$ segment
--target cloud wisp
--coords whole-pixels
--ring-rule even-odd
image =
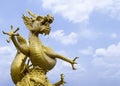
[[[96,66],[100,68],[102,68],[102,74],[100,74],[104,77],[119,78],[120,76],[120,62],[119,64],[120,60],[120,43],[116,44],[113,44],[109,46],[106,48],[100,48],[96,49],[94,56],[94,60],[93,58],[92,63]]]
[[[66,45],[71,44],[76,44],[78,40],[78,36],[77,33],[73,32],[69,33],[71,34],[65,35],[64,30],[58,30],[54,32],[51,32],[50,37],[56,40],[57,41],[61,42],[61,43]]]
[[[93,47],[90,46],[84,49],[80,49],[79,52],[80,54],[85,55],[93,55]]]
[[[92,40],[97,38],[101,36],[103,33],[99,32],[89,29],[81,29],[79,33],[79,35],[80,37],[88,40]]]

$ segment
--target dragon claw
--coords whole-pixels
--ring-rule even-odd
[[[76,57],[73,59],[72,68],[73,70],[77,70],[76,69],[74,66],[74,64],[78,64],[74,61],[80,57]]]
[[[74,61],[80,57],[76,57],[72,60]]]
[[[19,29],[18,27],[15,31],[14,29],[14,33],[16,33]]]
[[[9,33],[3,31],[2,30],[3,34],[9,35],[9,38],[7,40],[8,44],[12,38],[10,37],[15,36],[19,36],[18,32],[16,35],[16,32],[20,29],[18,28],[15,30],[13,30],[13,26],[11,24],[11,29]]]

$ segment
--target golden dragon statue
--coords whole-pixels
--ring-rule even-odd
[[[46,16],[40,16],[35,14],[28,10],[27,9],[27,13],[31,16],[27,16],[23,15],[22,17],[25,25],[29,31],[29,34],[28,43],[20,34],[16,33],[19,29],[18,27],[15,31],[13,28],[13,26],[11,26],[11,29],[9,33],[3,31],[4,34],[9,35],[9,40],[8,38],[7,42],[10,42],[11,39],[17,49],[17,53],[11,65],[11,77],[13,81],[16,85],[17,86],[60,86],[60,85],[65,83],[64,80],[63,75],[61,75],[61,80],[54,84],[48,85],[17,85],[17,83],[21,81],[25,76],[27,74],[34,69],[40,70],[44,70],[44,72],[45,74],[53,68],[56,64],[56,60],[57,58],[65,61],[70,63],[72,66],[73,70],[75,70],[74,64],[76,64],[75,60],[79,57],[76,57],[72,60],[59,54],[55,52],[54,51],[53,49],[48,46],[43,45],[39,37],[39,34],[49,35],[51,29],[50,25],[54,20],[54,18],[49,14]],[[30,60],[32,65],[28,64],[30,63]]]

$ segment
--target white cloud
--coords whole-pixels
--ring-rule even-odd
[[[78,40],[78,35],[74,32],[69,33],[71,34],[65,35],[64,30],[58,30],[54,32],[51,32],[50,37],[53,38],[58,41],[62,43],[63,44],[67,45],[68,44],[76,44]]]
[[[15,56],[16,51],[15,48],[14,48],[11,46],[2,46],[4,47],[0,47],[0,59],[1,57],[0,62],[0,74],[1,78],[0,79],[4,81],[6,81],[11,80],[10,75],[10,66],[12,62],[12,61]],[[1,84],[3,84],[2,82]]]
[[[104,13],[106,10],[107,14],[108,14],[112,17],[118,19],[120,19],[120,0],[112,0],[112,2],[110,6],[108,6],[105,10],[104,8]]]
[[[72,32],[68,34],[65,34],[64,30],[58,30],[54,32],[51,32],[50,37],[56,40],[57,41],[61,42],[61,43],[66,45],[71,44],[76,44],[78,42],[79,38],[83,38],[89,40],[93,40],[101,36],[103,34],[101,32],[97,32],[90,29],[81,29],[80,31],[75,33],[76,32]]]
[[[54,13],[57,13],[61,15],[65,18],[71,21],[76,22],[80,22],[87,21],[92,13],[97,10],[97,11],[101,12],[100,11],[105,13],[113,17],[119,17],[120,19],[120,0],[42,0],[43,4],[43,7],[50,10]]]
[[[102,68],[102,70],[100,70],[102,74],[100,76],[104,77],[119,78],[120,74],[120,43],[116,44],[113,44],[109,46],[106,48],[102,48],[96,49],[94,56],[94,60],[93,58],[92,63],[96,66],[100,68]]]
[[[106,48],[102,48],[96,49],[95,56],[100,56],[107,57],[111,57],[115,58],[116,57],[120,57],[120,43],[116,44],[118,45],[113,44],[109,46],[107,47],[109,48],[104,49]]]

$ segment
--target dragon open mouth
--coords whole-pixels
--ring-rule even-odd
[[[43,21],[41,21],[41,24],[43,27],[40,32],[41,33],[45,35],[49,35],[49,34],[51,30],[50,24],[53,22],[54,18],[50,15],[48,13],[48,15],[44,17]]]
[[[39,31],[39,34],[48,35],[49,35],[51,29],[49,28],[51,27],[47,27]]]

